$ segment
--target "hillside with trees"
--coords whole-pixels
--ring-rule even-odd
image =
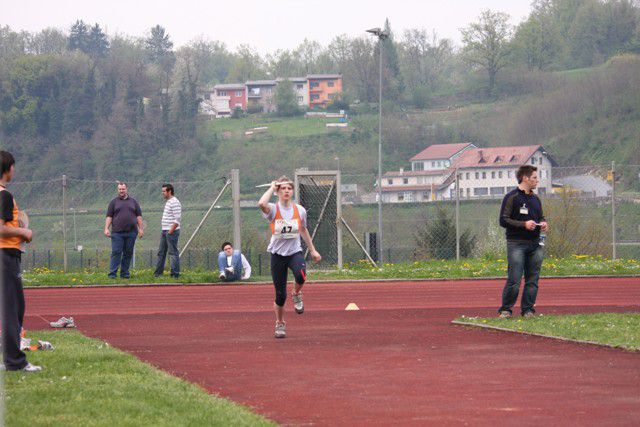
[[[48,28],[34,34],[0,26],[0,146],[13,152],[22,164],[20,180],[42,180],[65,173],[73,178],[147,180],[174,179],[189,180],[208,179],[234,167],[241,168],[249,186],[279,172],[282,155],[286,153],[292,166],[330,167],[339,155],[344,172],[368,174],[376,170],[378,71],[378,49],[383,48],[383,95],[385,168],[404,166],[408,158],[429,144],[470,141],[482,146],[542,144],[563,164],[605,163],[612,160],[640,164],[637,136],[640,132],[640,15],[638,5],[629,0],[540,0],[533,2],[530,16],[514,28],[504,13],[487,10],[461,31],[462,46],[440,37],[433,31],[417,28],[396,34],[388,20],[384,26],[391,36],[380,46],[374,38],[337,35],[327,47],[306,39],[295,49],[261,54],[246,44],[231,52],[222,42],[200,39],[176,48],[169,31],[158,24],[141,37],[106,34],[99,23],[74,22],[66,31]],[[349,132],[328,132],[321,123],[261,114],[207,122],[198,116],[198,87],[220,83],[236,83],[252,79],[297,77],[309,73],[342,73],[345,91],[333,108],[349,108]],[[270,132],[246,139],[242,130],[267,123]],[[276,97],[281,104],[292,106],[291,93],[281,90]],[[294,116],[299,113],[293,107],[281,115]]]

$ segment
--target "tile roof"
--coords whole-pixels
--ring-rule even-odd
[[[311,74],[307,75],[308,80],[309,79],[333,79],[342,78],[342,75],[338,74]]]
[[[534,153],[541,151],[546,154],[554,167],[556,165],[555,161],[546,153],[541,145],[532,145],[530,146],[516,146],[504,147],[476,148],[465,151],[454,161],[452,166],[460,168],[479,167],[519,166],[526,163]]]
[[[248,81],[247,80],[246,85],[259,86],[271,86],[276,85],[276,81],[274,80],[256,80],[254,81]]]
[[[445,175],[449,171],[446,169],[439,169],[441,170],[436,170],[414,171],[402,171],[404,172],[396,171],[389,171],[384,174],[385,177],[400,177],[423,176],[432,176]]]
[[[421,152],[411,158],[410,161],[444,159],[448,159],[469,146],[474,144],[468,143],[458,143],[456,144],[435,144],[428,147]]]
[[[230,84],[218,84],[214,86],[214,89],[218,89],[225,90],[223,89],[232,90],[238,90],[242,89],[243,90],[245,89],[245,85],[240,83],[234,83]]]

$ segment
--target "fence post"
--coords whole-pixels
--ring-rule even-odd
[[[615,189],[616,176],[615,165],[615,161],[612,161],[611,165],[612,187],[611,195],[612,211],[611,223],[612,225],[612,259],[615,260],[617,256],[616,245],[616,222],[615,218],[616,214]]]
[[[51,270],[51,251],[49,248],[47,251],[47,261],[48,269]]]
[[[262,274],[262,255],[260,252],[258,255],[258,275],[261,276]]]
[[[459,185],[459,178],[458,167],[455,170],[455,187],[456,191],[455,210],[455,217],[456,239],[456,260],[459,261],[460,259],[460,238],[459,215],[460,192]]]
[[[153,250],[149,249],[149,268],[153,268],[152,251]]]
[[[81,271],[84,267],[83,262],[83,252],[82,250],[78,251],[80,252],[80,263]]]
[[[343,270],[343,259],[342,236],[342,225],[341,221],[342,215],[342,210],[341,177],[341,172],[339,167],[336,174],[336,196],[337,200],[336,223],[337,251],[338,265],[337,265],[339,270]]]
[[[96,255],[95,268],[98,269],[99,267],[99,251],[96,247]]]
[[[234,249],[241,251],[241,226],[240,203],[240,194],[239,169],[231,169],[232,189],[233,218],[234,244]]]
[[[32,252],[32,268],[35,268],[36,251],[34,249]]]
[[[67,206],[66,194],[66,190],[67,184],[66,175],[62,174],[62,200],[63,222],[62,230],[63,232],[63,268],[64,272],[67,272],[68,263],[67,254],[66,216]]]

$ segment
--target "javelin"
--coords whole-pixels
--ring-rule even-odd
[[[262,188],[269,187],[273,184],[270,183],[266,183],[268,184],[261,184],[254,187],[256,188]],[[289,181],[287,182],[278,182],[277,185],[288,184],[293,185],[294,183]]]

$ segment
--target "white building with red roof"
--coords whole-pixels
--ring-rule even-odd
[[[422,202],[455,198],[455,172],[458,171],[460,199],[489,198],[501,198],[509,191],[517,186],[515,174],[518,167],[524,164],[530,164],[538,168],[539,183],[537,193],[544,194],[552,192],[552,167],[557,165],[541,145],[481,148],[469,143],[461,144],[438,144],[430,146],[410,159],[412,171],[399,170],[385,173],[381,188],[384,202],[394,203],[411,202]]]

